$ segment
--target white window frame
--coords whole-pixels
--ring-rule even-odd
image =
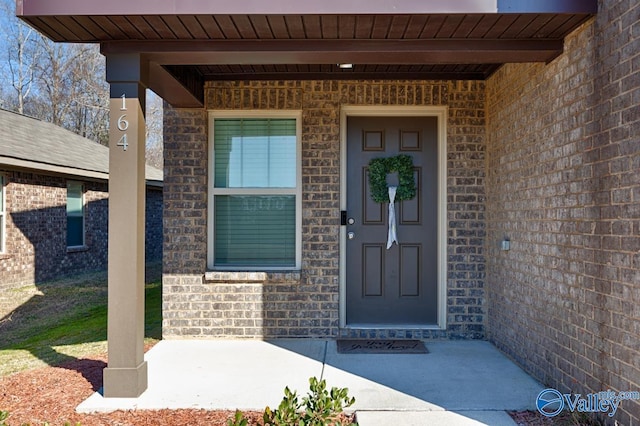
[[[67,202],[66,206],[68,206],[69,199],[68,198],[69,184],[75,183],[81,185],[82,210],[82,243],[79,245],[75,245],[71,246],[67,245],[67,249],[75,249],[82,248],[86,247],[86,206],[85,187],[84,182],[78,181],[69,180],[66,187],[67,193]],[[68,240],[69,230],[67,226],[66,235],[65,234],[66,240]],[[65,216],[68,220],[68,211]]]
[[[4,254],[6,250],[6,193],[6,177],[2,174],[0,174],[0,253]]]
[[[207,242],[208,260],[207,266],[209,270],[232,271],[262,271],[285,270],[297,270],[301,269],[302,249],[302,146],[301,141],[302,112],[298,110],[215,110],[209,112],[209,148],[208,157],[209,161],[208,180],[208,238]],[[248,266],[244,267],[220,265],[215,265],[215,216],[214,196],[219,195],[243,195],[241,194],[262,195],[295,195],[296,199],[295,248],[295,266],[287,267]],[[249,119],[253,118],[274,119],[296,119],[296,187],[292,192],[292,189],[259,188],[215,188],[215,172],[214,127],[216,119],[231,119],[229,118]]]

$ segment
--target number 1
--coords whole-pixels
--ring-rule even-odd
[[[122,105],[120,109],[122,111],[126,111],[126,102],[125,104],[126,99],[126,95],[124,94],[121,95],[122,101]]]

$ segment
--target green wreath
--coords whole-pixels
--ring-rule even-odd
[[[399,185],[397,189],[395,200],[398,201],[414,199],[416,192],[416,186],[414,176],[414,170],[412,157],[408,155],[399,155],[394,157],[380,158],[374,158],[369,163],[369,181],[372,199],[376,202],[381,203],[389,202],[387,180],[386,182],[387,174],[397,172],[399,176]]]

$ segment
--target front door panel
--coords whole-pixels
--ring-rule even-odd
[[[347,226],[347,232],[353,236],[346,241],[346,289],[347,325],[436,325],[438,317],[437,254],[438,146],[437,117],[348,117],[347,126],[347,216],[355,222]],[[401,154],[410,155],[413,160],[417,194],[412,200],[396,201],[396,215],[398,244],[387,250],[388,216],[388,203],[375,203],[371,197],[368,179],[368,163],[373,158],[395,156]],[[390,174],[387,178],[390,185],[397,184],[397,175]]]

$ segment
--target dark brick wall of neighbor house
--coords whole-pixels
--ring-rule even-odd
[[[505,66],[487,82],[488,139],[487,196],[487,293],[489,310],[488,333],[491,340],[543,383],[564,392],[589,393],[607,390],[640,391],[640,3],[634,0],[601,1],[597,18],[579,29],[566,40],[565,53],[550,64],[525,64]],[[623,401],[615,418],[622,425],[640,425],[640,401]],[[504,236],[511,239],[511,251],[499,251],[499,242]]]
[[[357,335],[368,336],[484,338],[485,334],[485,260],[483,250],[485,231],[484,183],[485,167],[485,87],[483,82],[399,81],[370,82],[342,81],[288,81],[284,82],[228,82],[208,83],[205,110],[165,110],[165,218],[163,336],[168,337],[272,337]],[[339,330],[339,271],[340,105],[445,105],[449,107],[447,121],[448,259],[447,330],[368,330],[364,332]],[[208,119],[206,109],[241,110],[293,109],[302,111],[302,201],[303,217],[302,270],[294,273],[247,274],[222,273],[205,275],[207,264],[207,173]]]
[[[23,171],[1,171],[6,180],[6,249],[4,254],[0,254],[0,288],[32,284],[68,276],[73,274],[103,270],[107,268],[108,232],[108,200],[107,183],[101,182],[84,181],[86,210],[85,227],[85,241],[86,249],[68,252],[66,240],[66,216],[67,180],[78,180]],[[162,189],[147,190],[147,260],[158,261],[162,258]]]
[[[162,261],[163,253],[163,188],[147,187],[146,193],[145,206],[145,259],[147,263],[158,263]]]
[[[67,271],[93,271],[106,266],[107,240],[107,203],[106,184],[100,183],[85,182],[86,218],[86,250],[68,253],[66,242],[66,179],[29,172],[17,171],[3,172],[6,180],[6,253],[0,256],[0,273],[2,286],[31,284],[45,281],[64,276]]]

